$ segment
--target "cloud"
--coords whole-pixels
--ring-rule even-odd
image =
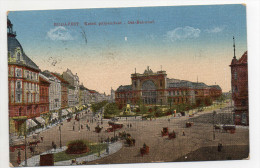
[[[225,27],[223,26],[221,27],[216,27],[209,29],[204,30],[208,33],[218,33],[223,31]]]
[[[61,40],[65,41],[69,40],[73,40],[73,38],[69,32],[65,27],[59,26],[57,27],[56,27],[52,29],[50,29],[47,33],[47,37],[51,39],[52,40]]]
[[[201,33],[200,29],[191,27],[190,26],[186,26],[184,27],[180,27],[176,28],[173,30],[167,32],[166,34],[166,38],[171,41],[183,40],[188,39],[198,38],[200,35],[200,31]]]

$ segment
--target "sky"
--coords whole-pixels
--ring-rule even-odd
[[[233,36],[235,37],[236,49],[236,55],[239,59],[247,49],[246,7],[242,5],[206,5],[204,6],[183,6],[159,7],[115,8],[61,10],[23,11],[13,11],[9,12],[8,17],[13,24],[13,28],[17,35],[16,37],[21,44],[26,55],[32,59],[39,67],[42,71],[46,69],[55,72],[61,73],[69,69],[78,75],[81,83],[88,88],[109,94],[111,88],[116,89],[121,85],[126,85],[131,84],[131,74],[135,72],[135,67],[137,73],[143,73],[148,66],[155,72],[161,69],[165,70],[168,78],[172,78],[184,80],[203,82],[208,85],[219,84],[224,93],[231,89],[231,74],[229,66],[233,57]],[[137,21],[143,21],[143,24],[137,24]],[[113,24],[104,25],[108,22]]]

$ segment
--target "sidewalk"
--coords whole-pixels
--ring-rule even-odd
[[[122,142],[119,141],[114,143],[109,143],[109,154],[107,154],[105,150],[101,151],[100,157],[98,157],[97,153],[89,155],[79,158],[76,159],[77,163],[80,163],[84,161],[87,162],[99,159],[110,155],[115,153],[121,149],[123,145]],[[35,156],[31,158],[27,159],[27,166],[30,167],[39,166],[40,160],[40,155],[35,155],[37,156]],[[62,161],[56,162],[55,161],[54,166],[65,166],[72,165],[72,160],[65,160],[67,161]],[[59,148],[55,150],[53,149],[45,152],[41,154],[41,155],[45,154],[54,153],[58,153],[63,151],[67,149],[66,145],[65,147],[64,145],[61,149]],[[21,167],[25,165],[24,160],[19,166]],[[76,163],[73,164],[76,165]]]

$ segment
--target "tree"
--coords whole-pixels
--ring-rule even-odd
[[[168,104],[170,104],[170,108],[171,110],[172,102],[172,98],[168,98]]]
[[[148,112],[148,108],[143,104],[141,104],[140,111],[140,112],[142,115],[143,118],[143,114],[144,114]]]
[[[107,104],[107,101],[101,101],[103,102],[93,103],[91,104],[91,108],[94,114],[95,113],[96,113],[103,107]]]
[[[120,112],[116,103],[110,103],[106,105],[104,110],[104,114],[107,115],[116,115],[114,116],[119,115]]]

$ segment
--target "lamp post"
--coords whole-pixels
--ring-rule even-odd
[[[61,133],[61,126],[63,125],[62,122],[59,126],[60,136],[60,148],[62,148],[62,144]]]
[[[27,136],[27,133],[26,128],[27,130],[26,125],[26,118],[25,120],[25,124],[24,128],[25,126],[24,132],[25,140],[24,138],[25,146],[25,165],[23,166],[27,167],[27,148],[26,150],[27,146],[27,138],[26,140]]]
[[[216,113],[216,111],[213,111],[213,140],[215,140],[215,129],[214,124],[215,126],[214,120]]]

